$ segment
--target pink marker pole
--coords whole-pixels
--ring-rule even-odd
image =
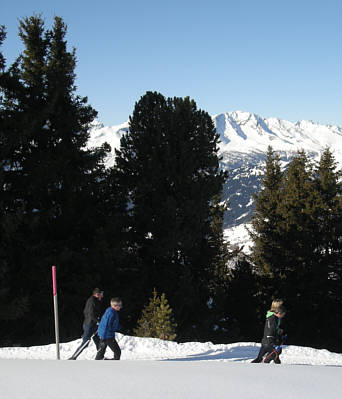
[[[57,290],[56,268],[56,266],[52,266],[52,276],[53,294],[54,308],[55,328],[56,348],[56,357],[58,361],[60,359],[59,342],[59,332],[58,311]]]

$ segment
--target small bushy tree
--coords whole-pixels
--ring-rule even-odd
[[[134,332],[137,336],[144,337],[150,337],[173,341],[176,337],[175,329],[177,325],[173,320],[173,313],[171,308],[169,305],[164,293],[159,297],[155,288],[153,294],[153,296],[143,310],[141,318],[138,321],[138,325]]]

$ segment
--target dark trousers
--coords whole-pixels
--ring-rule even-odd
[[[263,362],[265,363],[269,363],[273,360],[275,364],[280,364],[281,362],[279,356],[281,353],[281,348],[279,352],[276,352],[273,346],[269,345],[262,345],[260,349],[259,353],[256,359],[253,360],[252,363],[259,363]]]
[[[83,324],[83,330],[82,341],[82,345],[91,338],[96,331],[97,329],[97,325],[93,323],[91,324]],[[94,334],[93,340],[96,346],[96,347],[98,351],[99,345],[99,343],[100,339],[97,334],[95,336]]]
[[[71,360],[76,360],[77,358],[88,345],[89,345],[91,337],[93,336],[93,340],[96,346],[97,350],[99,349],[99,345],[100,339],[97,334],[95,336],[94,333],[95,333],[97,329],[97,325],[93,323],[89,324],[83,324],[83,329],[82,342],[80,346],[78,347],[73,355],[70,359]]]
[[[95,360],[102,360],[104,357],[106,350],[107,346],[114,352],[114,356],[113,360],[120,360],[121,354],[121,350],[115,338],[112,338],[108,339],[100,340],[99,347],[98,351],[96,355]]]

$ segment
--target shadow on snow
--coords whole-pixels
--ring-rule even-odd
[[[179,357],[164,359],[161,361],[196,361],[221,360],[225,360],[242,361],[240,362],[248,361],[254,359],[257,355],[259,351],[259,347],[253,346],[246,346],[244,347],[238,347],[225,350],[219,350],[221,349],[213,350],[209,350],[205,352],[196,354],[189,355],[185,357]]]

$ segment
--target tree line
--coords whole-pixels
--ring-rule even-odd
[[[177,335],[177,340],[210,340],[217,342],[260,339],[266,310],[273,298],[285,297],[289,311],[288,320],[289,337],[293,343],[341,349],[341,275],[342,215],[340,173],[329,149],[324,152],[318,165],[312,165],[304,152],[299,152],[284,172],[281,168],[279,158],[271,148],[268,152],[262,190],[255,195],[255,210],[250,233],[255,245],[249,257],[241,251],[232,251],[223,239],[222,222],[226,206],[221,200],[222,188],[229,175],[220,168],[218,152],[219,137],[209,114],[201,109],[189,98],[166,98],[158,92],[148,92],[137,101],[129,121],[129,131],[122,137],[113,168],[105,168],[104,161],[110,149],[108,143],[99,148],[87,148],[92,122],[97,114],[86,98],[78,95],[75,80],[76,52],[68,49],[66,38],[67,27],[61,18],[55,17],[52,29],[46,29],[42,16],[33,16],[19,21],[19,35],[25,48],[15,62],[7,68],[4,56],[0,53],[0,320],[0,345],[50,343],[54,336],[51,288],[51,265],[57,265],[59,292],[60,330],[62,340],[75,339],[80,333],[84,301],[96,285],[104,289],[107,301],[113,295],[122,297],[124,302],[122,318],[128,334],[138,330],[145,322],[141,310],[153,293],[153,301],[146,315],[162,302],[164,314],[160,318],[170,314],[166,298],[172,307],[174,318],[172,336]],[[0,27],[0,46],[6,36],[5,27]],[[155,293],[163,293],[160,300]]]

